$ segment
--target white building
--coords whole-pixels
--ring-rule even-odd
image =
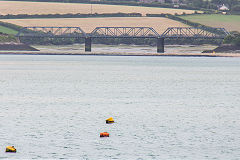
[[[224,5],[219,6],[219,10],[224,11],[228,11],[230,9],[228,7],[223,4]]]

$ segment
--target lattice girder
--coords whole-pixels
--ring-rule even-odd
[[[149,27],[97,27],[90,33],[91,37],[103,37],[124,38],[142,38],[155,37],[159,37],[159,35],[153,28]]]
[[[62,38],[67,37],[86,37],[86,33],[79,27],[25,27],[21,29],[16,36],[19,37],[58,37]]]
[[[221,38],[219,39],[224,38],[230,33],[223,28],[215,28],[214,30],[208,31],[206,29],[198,27],[169,27],[161,36],[161,37],[170,38]]]

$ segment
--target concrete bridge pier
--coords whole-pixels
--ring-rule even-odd
[[[91,52],[91,48],[92,38],[90,37],[86,37],[85,40],[85,52]]]
[[[164,38],[157,38],[157,53],[164,53]]]

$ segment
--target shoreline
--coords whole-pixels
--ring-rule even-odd
[[[76,53],[62,52],[44,52],[20,51],[10,51],[12,52],[6,51],[0,51],[0,55],[76,55],[81,56],[79,55],[86,56],[167,56],[186,57],[240,57],[240,54],[236,53],[125,53],[111,52],[107,53],[97,52],[89,52],[91,53],[83,52]]]

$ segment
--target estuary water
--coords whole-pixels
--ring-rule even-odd
[[[116,159],[123,160],[149,160],[153,159],[180,160],[201,160],[205,159],[230,160],[240,160],[240,58],[177,57],[144,57],[122,56],[67,56],[13,55],[0,55],[0,159],[75,159],[104,160]],[[11,154],[5,152],[5,146],[14,145],[18,152]],[[104,120],[112,116],[116,123],[107,125]],[[110,133],[110,138],[100,138],[99,134],[106,131]]]

